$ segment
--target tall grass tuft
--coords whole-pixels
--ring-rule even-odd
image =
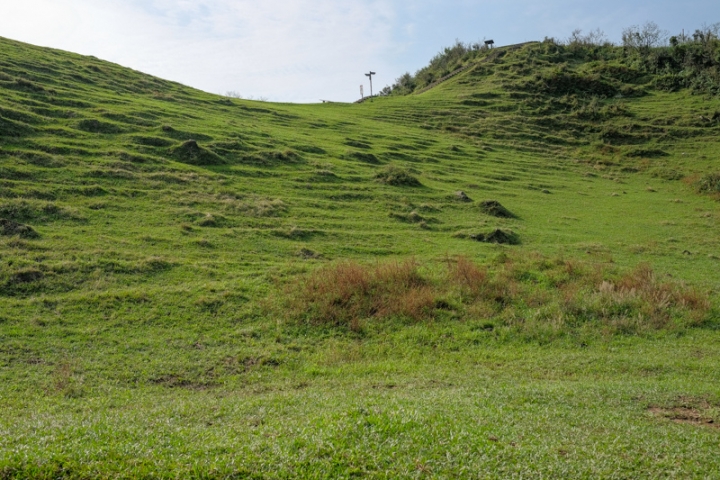
[[[397,316],[415,320],[426,318],[431,311],[434,302],[433,291],[429,283],[419,272],[417,262],[413,260],[406,260],[402,262],[393,262],[368,266],[353,262],[344,262],[322,268],[291,287],[294,313],[309,323],[319,325],[345,326],[355,330],[359,328],[361,319],[375,317],[380,318]]]
[[[558,336],[589,329],[612,334],[640,334],[660,330],[676,330],[701,326],[710,316],[712,309],[708,294],[679,282],[661,281],[649,265],[640,263],[634,270],[623,273],[610,270],[608,266],[564,259],[550,259],[537,255],[506,258],[497,264],[481,265],[466,257],[447,259],[444,271],[436,265],[422,266],[414,259],[369,265],[353,262],[342,262],[326,266],[306,276],[297,278],[289,287],[285,315],[294,321],[310,325],[340,327],[357,331],[368,321],[399,319],[417,322],[453,318],[469,321],[487,321],[525,337]]]

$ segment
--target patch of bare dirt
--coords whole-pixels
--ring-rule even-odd
[[[657,417],[667,419],[675,423],[686,424],[716,428],[720,428],[720,422],[716,422],[704,409],[694,407],[686,406],[664,407],[652,406],[647,410]]]

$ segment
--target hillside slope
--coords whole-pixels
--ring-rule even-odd
[[[592,477],[617,471],[658,473],[678,463],[683,473],[718,471],[715,430],[700,429],[691,448],[682,425],[657,422],[647,408],[670,413],[684,394],[704,419],[717,417],[718,393],[716,309],[692,320],[699,328],[638,335],[607,337],[601,328],[576,331],[501,329],[503,320],[524,323],[550,301],[544,290],[495,314],[456,304],[455,298],[433,298],[431,321],[404,320],[348,329],[286,323],[284,300],[316,269],[350,259],[367,265],[386,259],[414,258],[424,275],[436,275],[459,257],[491,265],[531,262],[533,270],[513,273],[525,288],[555,288],[543,269],[564,268],[573,277],[572,261],[616,276],[648,262],[660,278],[693,285],[716,308],[720,281],[720,207],[712,193],[720,166],[720,99],[711,92],[659,89],[656,77],[619,68],[611,61],[572,54],[560,46],[537,42],[477,64],[420,95],[382,97],[362,104],[289,105],[247,101],[215,96],[96,59],[0,39],[0,406],[11,413],[2,419],[0,449],[0,477],[160,477],[194,475],[337,476],[356,474],[401,477],[424,471],[462,477],[464,465],[499,476],[522,475],[524,465],[538,464],[534,473]],[[632,293],[610,316],[643,320]],[[507,450],[487,463],[465,447]],[[499,230],[517,245],[482,242]],[[502,421],[505,407],[524,422],[520,427]],[[621,445],[613,443],[629,423],[638,427]],[[512,215],[484,210],[490,200],[501,203]],[[556,406],[545,423],[540,396]],[[634,466],[619,455],[623,450],[644,461]],[[562,458],[575,441],[574,460],[566,465]],[[660,436],[665,440],[654,446],[639,439]],[[661,450],[663,461],[650,461],[652,448]],[[572,427],[577,417],[592,435]],[[599,412],[608,401],[619,413]],[[491,420],[478,427],[476,413]],[[682,315],[668,320],[685,326]]]

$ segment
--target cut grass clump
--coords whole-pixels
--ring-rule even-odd
[[[11,275],[9,280],[9,284],[19,284],[30,283],[35,282],[40,280],[44,277],[44,273],[38,269],[32,268],[26,268],[15,272]]]
[[[417,187],[422,185],[419,180],[407,171],[401,168],[390,165],[375,175],[376,180],[382,183],[393,186],[400,186]]]
[[[66,207],[63,207],[51,202],[42,202],[30,200],[9,200],[0,204],[0,218],[4,218],[11,221],[20,222],[32,221],[39,222],[68,219],[76,220],[80,219],[79,215],[73,210]]]
[[[665,157],[669,155],[668,153],[663,150],[655,148],[645,148],[640,147],[636,148],[632,148],[625,152],[625,156],[632,158],[650,158]]]
[[[168,147],[173,145],[175,143],[170,140],[164,138],[151,136],[136,136],[132,138],[132,142],[139,145],[155,147]]]
[[[379,164],[380,160],[374,154],[366,152],[353,151],[345,154],[347,158],[370,164]]]
[[[720,173],[712,173],[703,176],[698,180],[697,180],[695,185],[698,192],[702,193],[713,194],[720,194]]]
[[[0,218],[0,235],[7,236],[18,236],[21,238],[29,239],[38,238],[39,234],[30,226],[19,223],[12,220]]]
[[[416,210],[406,213],[390,212],[389,217],[403,222],[412,223],[436,223],[439,221],[435,218],[431,217],[425,217],[420,214]]]
[[[316,145],[297,145],[295,148],[300,151],[306,153],[321,155],[327,154],[326,150]]]
[[[515,218],[515,215],[506,208],[499,202],[495,200],[487,200],[480,202],[479,206],[482,212],[488,215],[501,218]]]
[[[224,196],[221,201],[228,211],[240,212],[248,216],[255,217],[278,217],[288,213],[288,206],[283,200],[279,199],[256,198],[250,199],[238,199],[232,196]]]
[[[458,191],[454,193],[453,199],[454,199],[461,202],[472,202],[472,199],[463,191]]]
[[[110,134],[114,134],[123,133],[125,130],[120,126],[111,122],[106,122],[95,119],[84,119],[77,123],[76,127],[80,130],[91,133]]]
[[[281,151],[264,151],[242,156],[240,159],[240,163],[263,166],[271,166],[287,164],[294,164],[303,162],[303,157],[293,150],[291,149],[286,149]]]
[[[315,236],[324,234],[324,232],[320,230],[310,229],[305,229],[295,226],[288,228],[283,228],[275,229],[270,232],[273,236],[290,240],[308,240]]]
[[[518,245],[521,243],[518,235],[512,231],[499,229],[496,229],[490,232],[470,235],[469,238],[485,243],[489,243],[513,245]]]
[[[347,139],[345,143],[346,145],[362,149],[368,149],[372,148],[370,144],[360,141],[351,139]]]
[[[202,166],[209,165],[217,165],[225,163],[223,159],[216,154],[202,147],[194,140],[188,140],[180,145],[171,149],[171,155],[177,160],[183,163]]]
[[[21,137],[29,135],[33,133],[34,129],[28,125],[24,123],[4,118],[5,117],[0,116],[0,137]]]
[[[503,255],[498,263],[481,266],[464,256],[448,261],[444,272],[433,265],[425,267],[414,260],[366,265],[355,262],[343,262],[324,267],[308,275],[295,279],[286,292],[285,316],[291,321],[310,325],[340,327],[358,331],[369,320],[378,321],[396,319],[416,321],[449,319],[484,320],[505,329],[509,334],[531,339],[554,338],[583,331],[592,331],[599,335],[636,334],[662,330],[676,331],[705,325],[711,317],[711,305],[708,295],[681,283],[660,281],[650,266],[644,263],[624,274],[608,270],[607,266],[563,259],[551,259],[535,255],[528,257],[508,257]]]
[[[220,215],[207,213],[196,221],[197,225],[201,227],[212,228],[217,228],[230,226],[231,224],[228,219]]]

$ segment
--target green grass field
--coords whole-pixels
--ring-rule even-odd
[[[577,57],[539,43],[504,52],[419,95],[381,97],[359,104],[292,105],[238,100],[208,94],[95,59],[0,39],[0,478],[720,478],[720,227],[720,113],[720,97],[687,89],[658,90],[653,76],[613,77],[612,62]],[[608,94],[552,90],[565,76],[587,74]],[[511,214],[502,217],[482,205],[493,199]]]

